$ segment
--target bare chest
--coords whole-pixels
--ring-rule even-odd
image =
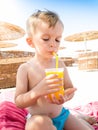
[[[30,70],[28,72],[28,82],[30,89],[38,84],[45,76],[45,74],[44,70],[36,69],[30,68]]]

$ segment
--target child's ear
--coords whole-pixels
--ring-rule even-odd
[[[32,38],[26,38],[26,41],[30,47],[34,48],[34,45],[32,41]]]

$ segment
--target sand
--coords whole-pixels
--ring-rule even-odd
[[[94,71],[84,71],[78,70],[78,67],[68,67],[68,71],[71,79],[74,85],[77,89],[77,91],[76,91],[73,99],[63,105],[66,105],[72,107],[80,105],[84,105],[90,102],[94,101],[98,101],[98,94],[97,90],[98,84],[98,70]]]

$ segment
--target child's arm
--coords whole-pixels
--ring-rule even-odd
[[[24,108],[30,106],[32,104],[36,103],[36,102],[38,98],[38,97],[37,93],[33,92],[32,90],[28,91],[29,90],[28,85],[28,80],[27,65],[26,64],[22,64],[18,69],[17,73],[16,82],[16,87],[15,98],[15,102],[18,107]]]

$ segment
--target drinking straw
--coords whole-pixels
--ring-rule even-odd
[[[56,68],[58,68],[58,56],[54,51],[53,55],[55,56],[56,60]]]

